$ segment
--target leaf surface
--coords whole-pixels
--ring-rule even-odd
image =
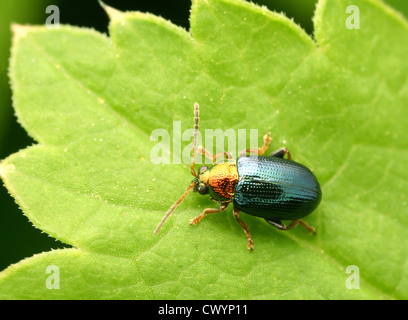
[[[408,24],[402,17],[377,0],[359,1],[360,29],[348,29],[346,7],[354,3],[344,0],[319,1],[314,19],[316,39],[311,39],[301,28],[285,17],[249,3],[236,0],[195,0],[191,12],[191,31],[187,32],[158,17],[138,12],[124,13],[105,7],[111,19],[110,38],[91,30],[65,26],[52,31],[42,27],[16,27],[12,54],[11,71],[15,110],[21,123],[38,144],[12,155],[0,164],[0,176],[27,216],[37,227],[74,248],[41,253],[11,266],[0,274],[0,298],[83,299],[357,299],[408,298],[407,259],[408,212],[406,199],[407,181],[408,140],[402,119],[407,118],[408,86],[406,54],[408,47]],[[190,195],[177,209],[156,238],[152,232],[168,208],[180,197],[191,179],[188,164],[157,165],[150,162],[150,152],[157,143],[149,138],[153,130],[161,128],[173,135],[173,121],[181,121],[181,133],[193,126],[192,105],[200,102],[200,129],[258,129],[260,145],[264,132],[271,131],[273,138],[271,149],[287,145],[295,160],[311,168],[321,183],[324,198],[318,209],[304,220],[318,229],[315,238],[300,227],[285,233],[273,229],[261,219],[244,214],[240,217],[249,225],[255,246],[254,253],[247,252],[244,234],[232,215],[232,209],[206,218],[193,228],[187,223],[205,208],[217,206],[207,198]],[[60,290],[49,290],[45,284],[49,264],[60,269]],[[360,290],[348,289],[346,268],[352,264],[360,269]],[[189,141],[171,144],[173,155],[188,145]]]

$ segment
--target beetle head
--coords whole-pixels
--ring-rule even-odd
[[[198,192],[199,194],[204,195],[208,194],[209,190],[209,184],[208,182],[210,169],[206,166],[201,166],[198,171],[198,175],[194,178],[192,182],[196,184],[193,189],[194,192]]]

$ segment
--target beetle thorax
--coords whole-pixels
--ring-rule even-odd
[[[214,165],[205,176],[206,180],[205,184],[209,186],[210,190],[210,196],[216,201],[220,202],[224,202],[231,201],[234,195],[236,186],[238,182],[238,174],[236,164],[235,162],[226,162]]]

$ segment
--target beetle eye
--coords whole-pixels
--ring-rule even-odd
[[[206,185],[202,184],[198,186],[198,192],[202,195],[204,195],[208,193],[208,187]]]
[[[198,173],[200,174],[208,169],[208,167],[206,166],[202,166],[198,169]]]

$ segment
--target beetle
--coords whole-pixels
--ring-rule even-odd
[[[247,237],[247,248],[253,251],[253,242],[248,226],[241,220],[239,215],[240,211],[255,216],[264,218],[267,223],[281,230],[288,230],[299,224],[306,228],[311,233],[315,234],[315,229],[301,219],[308,215],[317,207],[321,200],[322,194],[320,186],[315,176],[307,167],[292,160],[290,153],[285,146],[273,152],[268,156],[263,156],[271,141],[270,133],[265,134],[263,138],[264,142],[263,147],[256,149],[247,149],[240,153],[237,161],[232,160],[232,156],[226,151],[213,156],[201,147],[197,148],[196,144],[199,119],[199,105],[195,102],[194,111],[193,153],[191,167],[191,173],[194,177],[184,194],[169,209],[158,225],[154,233],[158,233],[162,225],[176,208],[185,198],[191,190],[202,195],[209,195],[211,199],[221,204],[219,208],[207,208],[199,215],[190,221],[190,225],[195,225],[207,215],[224,211],[231,202],[233,206],[233,215],[241,226]],[[196,173],[194,167],[197,152],[212,160],[213,164],[209,166],[201,166]],[[282,220],[292,220],[289,225],[282,224]],[[219,156],[225,156],[221,161],[215,161]]]

